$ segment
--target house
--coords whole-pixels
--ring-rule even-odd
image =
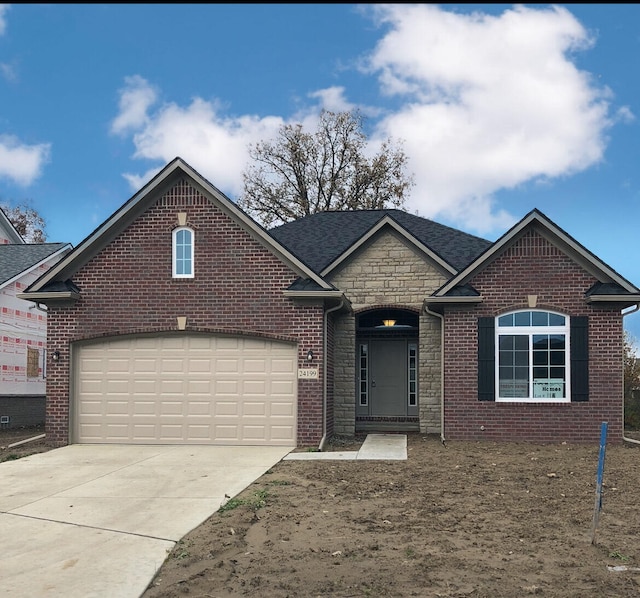
[[[608,422],[611,442],[622,440],[622,344],[624,311],[640,303],[640,291],[537,210],[532,211],[494,243],[398,210],[321,213],[266,231],[185,162],[177,157],[71,252],[21,294],[22,298],[48,306],[49,326],[47,436],[55,444],[84,443],[274,444],[322,447],[328,437],[364,431],[416,431],[443,435],[443,439],[598,442],[602,420]]]
[[[47,312],[34,304],[30,306],[16,296],[22,292],[71,249],[70,245],[62,243],[26,244],[5,214],[0,209],[0,427],[16,427],[44,424],[45,415],[46,340]]]

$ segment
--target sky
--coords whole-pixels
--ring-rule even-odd
[[[415,183],[405,203],[409,211],[494,241],[535,207],[626,279],[640,287],[640,257],[637,250],[640,221],[640,4],[77,4],[0,4],[0,203],[29,203],[46,220],[48,241],[79,244],[166,164],[178,155],[234,201],[241,195],[250,144],[275,138],[281,125],[298,122],[312,130],[321,111],[359,110],[363,116],[371,154],[388,138],[403,148]],[[624,318],[631,336],[640,338],[640,312]]]

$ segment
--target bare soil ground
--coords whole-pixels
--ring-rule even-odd
[[[595,545],[591,543],[599,446],[448,442],[444,447],[438,439],[417,434],[408,436],[409,459],[405,462],[331,461],[282,461],[180,541],[169,556],[142,598],[194,596],[203,597],[351,597],[368,596],[473,597],[640,597],[640,445],[607,446],[603,499]]]
[[[52,448],[46,444],[46,439],[41,439],[32,441],[16,446],[11,446],[12,444],[37,437],[45,433],[44,426],[34,426],[32,427],[6,428],[0,428],[0,462],[17,459],[22,457],[41,452],[46,452]]]
[[[247,596],[272,598],[389,596],[452,597],[640,597],[640,446],[631,444],[607,446],[602,509],[595,544],[591,543],[599,447],[563,444],[550,445],[449,442],[444,447],[437,438],[416,434],[408,436],[408,461],[282,461],[181,540],[167,558],[142,598],[197,596],[222,598]],[[331,450],[356,450],[354,443],[335,441]],[[37,443],[20,447],[19,452],[48,450]],[[0,460],[19,449],[0,449]],[[0,446],[7,445],[6,430],[0,430]]]

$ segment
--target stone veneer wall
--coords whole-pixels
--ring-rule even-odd
[[[331,282],[343,291],[352,304],[354,313],[337,318],[335,330],[334,415],[334,434],[349,436],[355,434],[355,347],[356,337],[355,318],[357,313],[369,309],[388,307],[409,308],[420,312],[419,351],[419,400],[420,432],[440,432],[441,367],[440,350],[440,320],[422,312],[424,298],[442,285],[448,279],[420,252],[396,232],[390,230],[382,233],[363,248],[345,265],[329,277]]]

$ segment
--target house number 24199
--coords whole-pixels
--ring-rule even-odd
[[[298,370],[298,379],[318,379],[319,377],[318,368],[302,368]]]

